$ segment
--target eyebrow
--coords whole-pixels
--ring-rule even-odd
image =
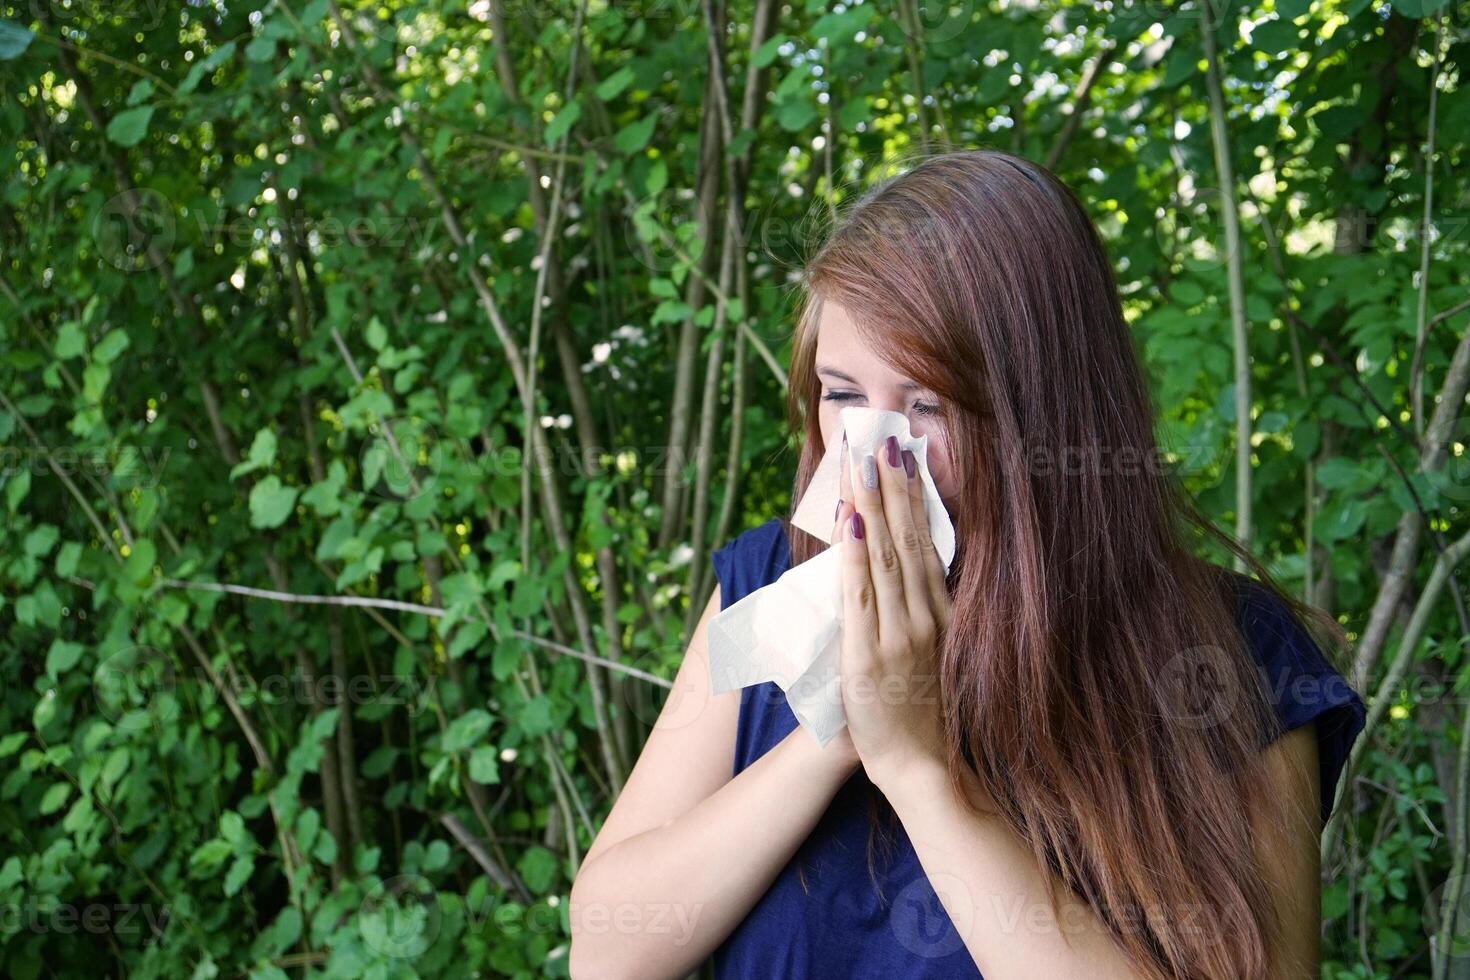
[[[829,375],[862,387],[860,382],[843,372],[832,367],[820,366],[816,369],[818,375]],[[912,381],[903,381],[896,386],[904,391],[916,391],[927,390],[924,386]]]

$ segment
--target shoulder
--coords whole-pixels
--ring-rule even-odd
[[[1282,718],[1284,730],[1290,730],[1310,720],[1324,709],[1348,705],[1362,708],[1362,699],[1323,652],[1319,644],[1285,602],[1262,583],[1237,575],[1235,613],[1247,646]]]
[[[721,587],[721,608],[728,607],[749,593],[775,580],[789,567],[790,551],[783,520],[779,518],[773,518],[764,523],[740,533],[712,553],[711,560]]]
[[[1232,572],[1235,595],[1235,611],[1245,644],[1254,660],[1266,694],[1281,724],[1267,741],[1268,745],[1287,733],[1312,723],[1315,727],[1324,819],[1329,814],[1339,779],[1353,744],[1365,725],[1366,711],[1363,699],[1326,655],[1287,604],[1263,584]]]

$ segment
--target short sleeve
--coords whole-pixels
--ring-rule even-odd
[[[764,524],[741,533],[713,552],[710,559],[721,589],[721,609],[727,608],[751,592],[774,581],[789,567],[789,550],[781,520],[775,517]]]
[[[1282,726],[1276,737],[1315,721],[1318,745],[1321,797],[1321,815],[1324,826],[1331,812],[1339,782],[1353,744],[1365,726],[1366,708],[1361,696],[1326,658],[1316,642],[1291,613],[1286,605],[1257,582],[1250,582],[1239,605],[1243,634],[1259,668],[1263,684]]]

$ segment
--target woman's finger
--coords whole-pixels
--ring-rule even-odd
[[[931,608],[941,632],[947,629],[950,621],[951,601],[948,592],[945,569],[930,532],[926,486],[918,469],[916,456],[909,450],[904,450],[905,469],[915,474],[908,487],[914,522],[921,530],[920,536],[925,580]]]
[[[880,476],[883,467],[872,452],[860,455],[854,450],[852,491],[855,507],[859,515],[868,557],[868,572],[875,598],[879,644],[885,646],[885,640],[896,641],[908,633],[908,619],[899,554],[888,528]]]
[[[882,445],[880,473],[886,524],[897,554],[904,588],[904,603],[911,626],[933,625],[935,618],[932,612],[923,549],[924,542],[928,537],[928,528],[921,513],[917,521],[912,503],[913,485],[921,483],[916,465],[911,475],[897,438],[890,435]]]
[[[879,668],[878,647],[875,641],[878,634],[879,618],[876,597],[870,572],[865,523],[861,515],[849,500],[841,508],[847,515],[839,526],[842,576],[843,618],[841,673],[844,686],[875,674]]]
[[[846,435],[844,431],[839,452],[840,492],[834,515],[834,526],[830,540],[832,547],[840,546],[847,537],[847,522],[852,512],[851,482],[848,464],[848,449]]]

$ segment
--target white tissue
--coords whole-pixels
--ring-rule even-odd
[[[771,680],[782,689],[797,720],[823,746],[846,725],[840,682],[842,600],[840,551],[830,547],[811,559],[788,570],[775,581],[746,595],[711,619],[708,635],[709,666],[712,692],[718,694]],[[931,537],[947,572],[955,554],[955,532],[927,466],[928,436],[913,437],[904,413],[856,407],[841,410],[838,428],[791,520],[794,526],[830,542],[840,490],[842,432],[847,434],[852,486],[860,481],[860,461],[866,452],[878,457],[888,436],[896,436],[901,448],[913,452],[924,487]]]

